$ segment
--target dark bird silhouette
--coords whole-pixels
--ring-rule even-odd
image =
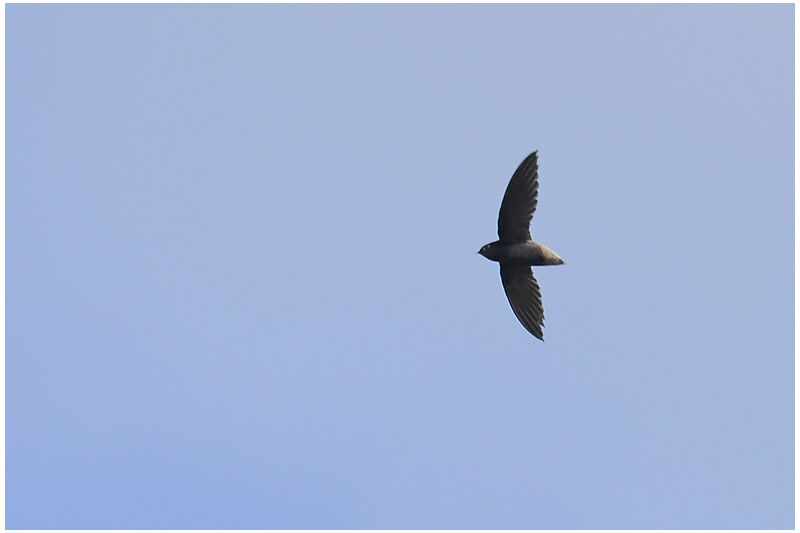
[[[500,263],[500,275],[507,298],[517,318],[528,331],[536,337],[543,341],[543,331],[544,315],[539,285],[533,275],[531,266],[555,265],[564,264],[564,260],[549,248],[532,240],[529,228],[531,219],[538,203],[538,151],[533,151],[519,166],[513,175],[507,187],[501,206],[498,219],[498,240],[483,246],[478,253],[489,259]]]

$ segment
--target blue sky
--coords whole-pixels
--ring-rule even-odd
[[[6,9],[6,508],[8,528],[792,528],[794,524],[793,299],[794,48],[793,5],[372,5],[8,5]],[[540,198],[531,233],[568,261],[565,266],[536,268],[547,318],[543,344],[520,327],[505,299],[496,266],[475,253],[495,237],[497,211],[510,174],[532,149],[540,150]]]

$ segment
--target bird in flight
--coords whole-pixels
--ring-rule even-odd
[[[532,240],[529,228],[531,219],[538,203],[538,152],[535,151],[525,158],[514,173],[507,187],[500,209],[498,220],[498,240],[483,246],[478,253],[490,260],[499,262],[501,279],[505,292],[513,311],[526,330],[539,339],[543,341],[543,331],[544,315],[539,286],[530,266],[557,265],[564,264],[564,260],[549,248]]]

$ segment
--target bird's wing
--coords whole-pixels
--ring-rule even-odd
[[[507,187],[501,206],[498,219],[498,234],[501,241],[516,242],[523,242],[531,239],[529,226],[533,213],[537,205],[538,189],[538,156],[536,150],[521,163],[513,175]]]
[[[544,315],[539,286],[530,267],[523,265],[500,264],[500,272],[504,290],[511,306],[517,318],[528,331],[536,337],[543,341],[543,333],[542,328],[544,321]]]

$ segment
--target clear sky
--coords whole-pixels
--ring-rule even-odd
[[[111,5],[7,5],[6,10],[6,507],[8,528],[792,528],[794,497],[793,302],[794,40],[792,5],[401,5]],[[545,343],[534,338],[516,321],[503,293],[497,266],[475,253],[495,238],[497,212],[508,180],[519,162],[535,148],[540,150],[540,195],[531,233],[567,260],[564,266],[536,268],[546,311]]]

